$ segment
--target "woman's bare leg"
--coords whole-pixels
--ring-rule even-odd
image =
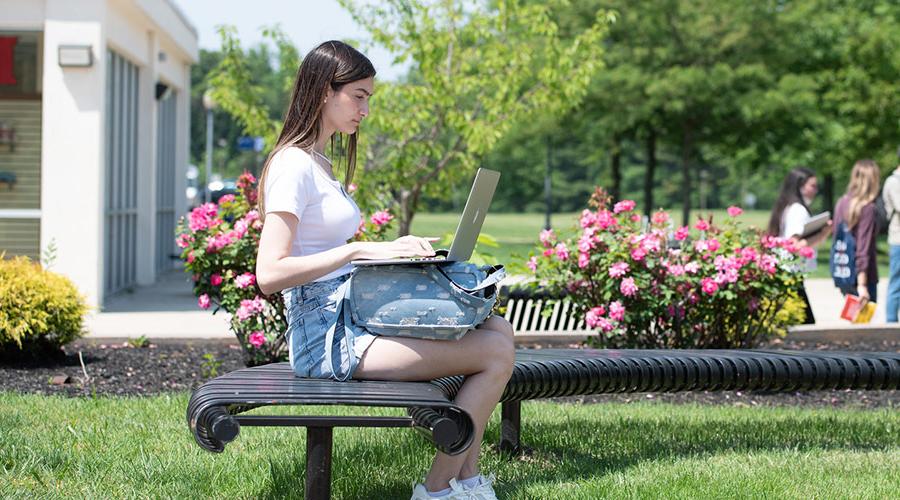
[[[502,320],[496,320],[492,318],[478,329],[470,332],[458,341],[442,341],[392,337],[378,337],[366,351],[354,374],[354,378],[365,379],[411,381],[429,380],[445,376],[467,375],[454,401],[471,415],[475,428],[475,435],[470,450],[455,457],[438,452],[425,481],[426,488],[432,492],[448,487],[450,478],[461,476],[468,477],[477,473],[477,459],[485,426],[503,391],[511,373],[514,356],[511,328]]]

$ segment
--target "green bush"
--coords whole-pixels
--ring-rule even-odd
[[[5,258],[0,254],[0,352],[28,351],[45,348],[57,348],[84,335],[83,319],[87,306],[84,298],[68,278],[44,269],[26,257]]]

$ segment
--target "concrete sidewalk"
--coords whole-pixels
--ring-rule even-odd
[[[174,270],[162,275],[154,285],[136,288],[133,292],[120,294],[110,299],[103,311],[91,313],[87,319],[88,338],[134,338],[143,335],[149,338],[209,338],[230,339],[234,337],[229,330],[229,315],[223,311],[216,314],[198,308],[189,277],[180,270]],[[886,324],[883,303],[886,294],[887,280],[882,280],[878,287],[879,304],[872,323],[868,325],[854,325],[838,317],[845,300],[828,279],[810,279],[805,282],[817,324],[797,327],[797,331],[820,331],[863,330],[867,331],[900,329],[900,326]]]

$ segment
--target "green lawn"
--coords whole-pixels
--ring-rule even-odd
[[[523,404],[524,438],[535,452],[522,458],[506,459],[485,445],[484,468],[497,473],[501,481],[497,492],[503,498],[711,498],[734,497],[773,498],[888,498],[900,491],[900,412],[889,410],[746,408],[642,403],[587,405],[536,402]],[[185,422],[186,394],[138,398],[68,398],[0,394],[0,498],[208,498],[266,498],[303,497],[305,439],[303,430],[291,428],[245,428],[221,455],[203,451],[193,441]],[[416,433],[405,429],[339,429],[335,431],[333,498],[405,498],[410,494],[410,482],[425,471],[433,449]],[[497,412],[487,432],[488,444],[498,440]],[[398,415],[398,411],[370,409],[369,413]],[[315,408],[317,412],[348,413],[343,409]]]

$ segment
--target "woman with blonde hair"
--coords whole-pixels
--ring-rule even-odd
[[[842,293],[855,295],[866,301],[877,301],[876,287],[878,279],[876,259],[876,241],[877,235],[875,202],[880,190],[880,169],[875,161],[868,159],[856,161],[853,167],[846,192],[837,202],[834,209],[833,235],[837,233],[842,223],[846,224],[856,243],[855,252],[856,286],[841,289]]]

